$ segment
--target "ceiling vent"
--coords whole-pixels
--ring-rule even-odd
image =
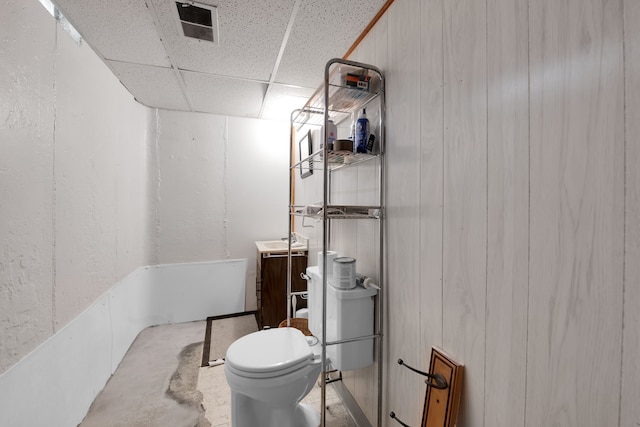
[[[181,31],[184,36],[201,41],[205,41],[212,42],[217,44],[219,40],[218,27],[218,20],[217,7],[193,2],[175,2],[177,9],[177,20]]]

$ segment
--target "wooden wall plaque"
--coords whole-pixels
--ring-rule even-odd
[[[432,349],[429,373],[433,375],[440,374],[445,377],[448,387],[444,389],[437,389],[433,387],[427,387],[425,402],[421,427],[455,427],[457,419],[459,405],[460,401],[464,366],[455,361],[440,349],[433,347]]]

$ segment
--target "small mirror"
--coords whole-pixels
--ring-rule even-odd
[[[309,131],[299,140],[299,166],[301,178],[303,179],[313,174],[313,160],[309,157],[312,151],[311,131]]]

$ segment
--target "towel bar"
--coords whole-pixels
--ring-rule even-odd
[[[410,426],[406,424],[399,419],[397,418],[396,414],[392,411],[389,415],[389,416],[404,427],[410,427]]]
[[[416,369],[406,364],[402,359],[398,359],[398,364],[405,367],[414,372],[427,377],[425,381],[428,387],[432,387],[436,389],[446,389],[448,386],[447,382],[444,376],[440,374],[430,374]]]

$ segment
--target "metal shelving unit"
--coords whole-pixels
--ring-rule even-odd
[[[373,339],[378,380],[377,399],[377,425],[382,426],[383,358],[384,259],[384,194],[385,172],[384,167],[385,127],[385,85],[383,73],[374,66],[342,59],[332,59],[325,66],[324,83],[312,96],[302,109],[293,112],[291,118],[291,141],[294,141],[295,132],[306,128],[321,127],[321,140],[327,142],[325,131],[330,119],[337,125],[351,120],[353,114],[374,104],[379,120],[376,134],[378,150],[374,153],[331,152],[325,142],[320,148],[298,162],[294,161],[294,144],[291,144],[289,212],[289,230],[293,230],[294,218],[299,217],[322,221],[322,241],[321,246],[324,257],[323,271],[327,271],[326,258],[327,251],[331,250],[331,222],[335,220],[377,220],[379,239],[376,282],[380,288],[376,297],[374,335],[344,340],[327,342],[327,275],[323,274],[323,327],[322,337],[317,337],[322,341],[321,407],[321,427],[325,427],[327,368],[327,346],[358,340]],[[332,174],[365,162],[375,162],[379,170],[378,205],[332,204],[331,185]],[[294,173],[307,168],[322,173],[323,201],[310,205],[294,205]],[[289,237],[289,265],[287,289],[287,302],[291,303],[291,255],[294,251]],[[353,87],[353,80],[347,77],[360,76],[369,83],[362,87]],[[288,321],[291,311],[290,305],[287,311]]]

